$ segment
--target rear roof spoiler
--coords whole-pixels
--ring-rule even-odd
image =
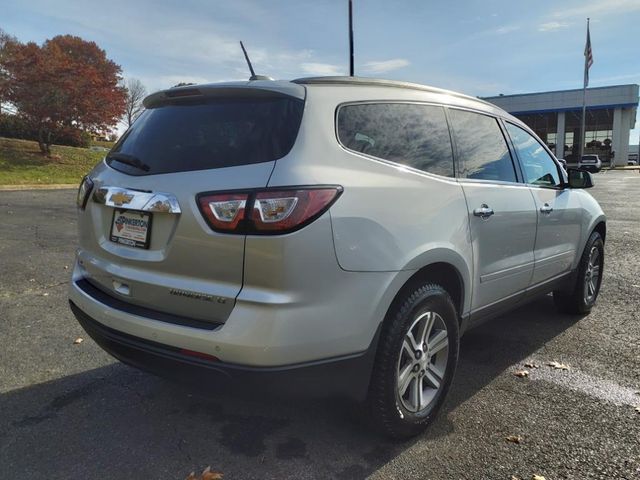
[[[145,108],[151,108],[181,102],[185,100],[204,100],[209,98],[242,97],[254,97],[259,98],[272,97],[289,97],[304,100],[306,96],[306,88],[302,85],[296,84],[286,81],[254,80],[255,81],[232,82],[226,83],[182,86],[156,92],[146,97],[143,102]]]

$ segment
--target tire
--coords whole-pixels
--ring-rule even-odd
[[[604,244],[601,235],[597,232],[593,232],[590,236],[587,242],[579,263],[578,268],[574,283],[570,286],[568,290],[558,290],[553,292],[553,296],[555,304],[559,312],[570,314],[588,314],[596,302],[602,281],[604,266]],[[593,278],[596,271],[597,279]]]
[[[375,360],[367,400],[369,419],[383,434],[396,439],[408,438],[419,434],[427,428],[442,405],[453,379],[458,359],[459,347],[459,332],[458,315],[449,294],[440,285],[429,283],[414,287],[396,300],[385,319]],[[414,350],[412,354],[406,346],[414,345],[422,334],[428,342],[422,342],[420,355]],[[399,378],[402,372],[404,378],[405,394],[400,394]],[[411,329],[413,344],[408,336]],[[442,335],[446,331],[446,340]]]

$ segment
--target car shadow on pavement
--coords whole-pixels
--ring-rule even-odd
[[[409,442],[395,443],[376,435],[358,420],[357,407],[343,401],[264,398],[259,390],[251,398],[209,394],[212,388],[184,387],[117,363],[0,395],[0,464],[9,478],[102,478],[125,479],[140,478],[183,479],[189,472],[208,466],[225,473],[225,479],[274,478],[323,478],[354,479],[366,477],[419,441],[424,442],[447,435],[454,429],[448,415],[511,366],[521,362],[572,325],[577,319],[556,314],[551,298],[547,296],[517,310],[469,331],[462,340],[460,363],[449,397],[438,419],[425,435]]]

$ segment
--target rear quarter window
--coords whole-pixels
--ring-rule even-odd
[[[514,165],[504,136],[496,118],[486,115],[469,111],[454,109],[450,109],[450,117],[455,137],[458,156],[459,177],[478,180],[513,182],[517,181]]]
[[[230,167],[272,161],[283,157],[290,151],[295,141],[301,121],[304,104],[302,100],[287,97],[265,98],[218,98],[203,102],[183,101],[148,109],[141,115],[107,156],[107,163],[114,168],[133,175],[156,174]],[[128,162],[120,161],[116,157],[124,158]]]
[[[394,103],[368,103],[345,105],[338,110],[337,131],[340,143],[347,149],[417,169],[426,172],[447,177],[454,177],[451,141],[443,107],[429,105]]]

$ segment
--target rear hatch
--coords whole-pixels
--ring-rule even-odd
[[[184,318],[216,323],[224,322],[229,315],[242,285],[245,235],[215,232],[209,225],[198,207],[197,196],[202,193],[265,188],[276,160],[286,156],[294,144],[301,121],[304,104],[304,88],[285,82],[251,82],[247,84],[180,88],[154,94],[145,100],[146,110],[90,175],[94,183],[93,193],[79,221],[80,235],[79,261],[84,269],[86,282],[119,301]]]

